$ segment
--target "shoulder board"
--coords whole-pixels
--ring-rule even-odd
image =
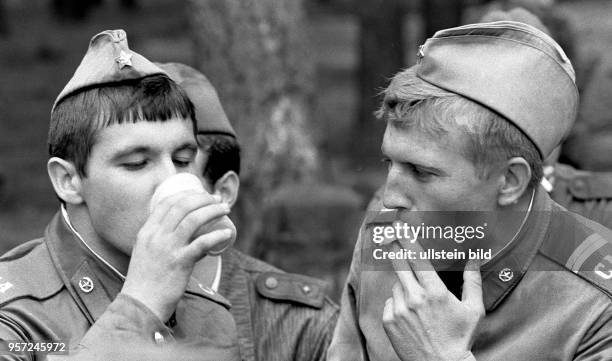
[[[0,307],[12,301],[22,298],[34,298],[40,300],[48,297],[56,293],[63,287],[63,283],[56,270],[53,264],[46,245],[41,238],[36,240],[30,241],[17,247],[5,254],[0,259]]]
[[[557,211],[558,218],[551,226],[551,233],[544,242],[540,250],[543,254],[556,262],[560,265],[584,279],[612,297],[612,231],[601,225],[577,214],[566,211]]]
[[[576,171],[568,180],[568,188],[573,196],[579,199],[591,199],[612,198],[612,172],[594,172]]]
[[[322,308],[324,304],[326,295],[326,283],[320,280],[310,277],[296,274],[275,272],[266,272],[259,275],[256,280],[256,288],[259,294],[268,299],[280,301],[290,301],[315,308]]]

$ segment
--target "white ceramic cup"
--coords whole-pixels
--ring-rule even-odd
[[[188,173],[178,173],[164,180],[156,189],[151,199],[150,206],[150,212],[164,199],[179,192],[191,190],[201,193],[207,193],[199,179],[195,175]],[[218,255],[222,253],[233,244],[236,236],[236,230],[234,225],[227,215],[210,225],[204,225],[197,230],[193,235],[193,239],[217,229],[230,229],[232,233],[231,239],[209,250],[206,254],[213,255]]]

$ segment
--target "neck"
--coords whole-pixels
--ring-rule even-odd
[[[125,278],[128,269],[130,257],[129,251],[120,249],[114,246],[109,242],[103,239],[103,237],[96,232],[86,207],[79,205],[71,205],[67,204],[65,209],[69,221],[72,226],[74,232],[76,232],[83,242],[85,247],[91,250],[93,256],[102,262],[108,264],[117,271]]]
[[[432,262],[438,270],[462,270],[469,259],[470,251],[479,252],[479,256],[488,257],[481,260],[481,264],[485,264],[500,254],[512,244],[518,241],[526,226],[533,205],[531,199],[536,197],[534,191],[530,187],[516,203],[489,211],[467,212],[467,218],[463,218],[465,212],[459,212],[455,217],[463,217],[457,225],[463,226],[480,227],[484,236],[467,239],[461,243],[445,240],[429,247],[440,250],[451,251],[455,250],[463,252],[466,258]]]
[[[495,212],[495,222],[490,230],[489,235],[480,241],[476,246],[481,249],[491,249],[491,259],[502,252],[513,243],[518,241],[524,229],[527,225],[528,219],[533,209],[533,203],[535,200],[535,189],[529,187],[515,204],[508,205],[501,208]],[[487,263],[488,259],[482,263]]]

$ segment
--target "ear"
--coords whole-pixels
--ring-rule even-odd
[[[222,201],[228,204],[231,208],[235,203],[237,199],[240,183],[239,176],[233,171],[228,171],[220,178],[216,181],[213,187],[213,194],[217,194],[222,197]]]
[[[507,161],[505,172],[502,177],[500,177],[501,186],[498,196],[498,204],[501,206],[507,206],[518,202],[520,198],[524,195],[529,186],[532,173],[529,163],[523,157],[513,157]]]
[[[53,157],[48,160],[47,169],[51,182],[58,197],[68,204],[78,204],[83,203],[83,199],[81,196],[81,179],[73,163],[57,157]]]

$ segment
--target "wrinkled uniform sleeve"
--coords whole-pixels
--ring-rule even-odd
[[[307,327],[306,332],[300,343],[300,348],[297,353],[298,357],[295,361],[323,361],[327,360],[327,351],[329,347],[338,318],[338,312],[334,305],[334,311],[332,315],[321,322],[311,321],[312,322],[317,322]]]
[[[159,360],[180,359],[185,361],[194,360],[202,360],[229,361],[240,360],[239,352],[237,347],[224,348],[216,348],[210,347],[205,350],[189,345],[176,344],[170,330],[142,303],[124,294],[119,294],[102,315],[87,332],[77,347],[71,351],[69,356],[53,355],[48,355],[48,361],[71,361],[75,360],[84,361],[131,360]]]
[[[0,313],[0,340],[5,341],[27,342],[28,338],[26,332],[20,327],[18,323],[14,321],[3,313]],[[0,354],[0,361],[27,361],[34,360],[32,355],[27,352],[8,352],[3,345],[3,350]]]
[[[359,289],[361,265],[361,250],[364,234],[365,236],[365,223],[361,227],[355,248],[347,280],[342,293],[340,314],[327,355],[327,360],[332,361],[357,361],[368,360],[367,354],[365,350],[365,344],[363,340],[363,336],[358,326],[358,316]]]
[[[591,327],[585,335],[581,344],[578,349],[574,359],[576,361],[597,361],[612,360],[612,306],[608,306],[606,310]]]

